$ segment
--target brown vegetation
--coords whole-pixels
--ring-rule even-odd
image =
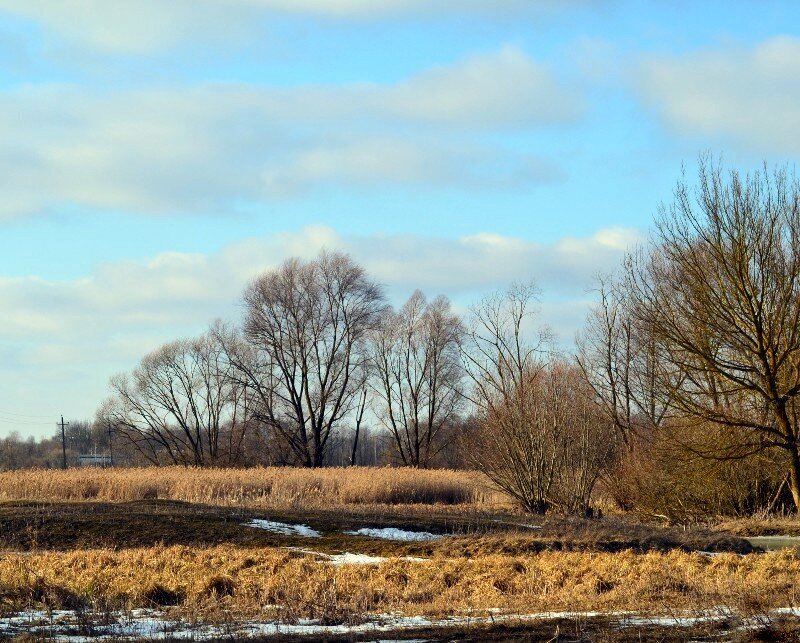
[[[624,284],[635,325],[652,340],[659,365],[654,375],[667,399],[671,418],[695,432],[710,424],[728,438],[701,454],[709,459],[735,459],[766,450],[782,451],[795,508],[800,510],[800,424],[797,419],[800,389],[800,182],[785,171],[723,174],[721,167],[701,161],[697,189],[692,191],[684,181],[677,185],[674,202],[664,208],[656,222],[653,246],[628,262]]]
[[[51,608],[97,607],[124,608],[180,605],[184,607],[226,609],[239,615],[264,616],[266,611],[287,619],[315,618],[325,622],[348,622],[370,613],[396,612],[437,616],[497,609],[514,613],[562,610],[635,611],[669,613],[726,607],[749,615],[796,604],[796,579],[800,573],[800,560],[794,554],[778,553],[742,557],[730,554],[713,557],[679,552],[636,554],[630,552],[602,553],[544,552],[537,555],[491,555],[468,558],[440,556],[421,562],[392,559],[378,565],[332,565],[310,553],[271,549],[157,547],[122,551],[94,550],[61,553],[9,554],[0,557],[0,598],[6,610],[45,605]]]
[[[537,341],[530,342],[523,329],[529,323],[537,293],[533,285],[515,284],[506,291],[488,296],[473,308],[468,345],[464,352],[467,373],[472,381],[471,401],[476,410],[477,428],[464,436],[464,448],[472,464],[527,511],[540,514],[554,508],[570,513],[584,512],[588,509],[596,482],[611,461],[615,446],[611,422],[607,421],[578,368],[561,360],[553,360],[546,330],[541,330]]]
[[[83,500],[122,501],[165,499],[208,504],[287,508],[329,508],[338,506],[375,504],[470,505],[488,509],[505,503],[505,497],[491,490],[481,475],[465,471],[423,470],[400,468],[333,468],[313,470],[300,468],[211,469],[202,468],[163,467],[156,468],[41,470],[23,470],[0,472],[0,500]]]
[[[242,547],[309,547],[329,553],[348,551],[386,556],[446,556],[469,557],[496,554],[530,554],[541,551],[668,551],[672,549],[746,553],[754,550],[747,541],[729,534],[702,528],[683,529],[641,524],[622,518],[591,520],[550,517],[535,525],[526,522],[521,516],[477,513],[456,507],[421,505],[356,505],[334,509],[271,509],[214,506],[164,500],[146,500],[129,502],[64,502],[20,501],[0,503],[0,550],[23,551],[150,547],[156,545],[187,545],[205,547],[227,544]],[[392,527],[407,530],[447,534],[446,538],[416,542],[392,541],[347,533],[363,527]],[[301,535],[283,534],[246,526],[254,518],[290,523],[302,523],[322,534],[312,540]]]

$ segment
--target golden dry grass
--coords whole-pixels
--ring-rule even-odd
[[[231,505],[273,508],[329,508],[339,506],[379,504],[386,505],[444,504],[489,508],[505,502],[505,497],[489,488],[484,478],[473,472],[445,470],[423,470],[404,468],[338,468],[316,469],[289,468],[213,469],[164,467],[160,468],[135,468],[7,471],[0,473],[0,500],[35,500],[52,501],[69,500],[128,501],[158,498],[208,504]]]
[[[359,565],[332,566],[308,554],[278,549],[156,547],[121,551],[89,550],[61,553],[8,554],[0,557],[0,600],[7,610],[45,605],[52,608],[65,607],[124,608],[175,605],[187,611],[221,606],[238,616],[266,615],[287,618],[317,618],[329,622],[351,620],[368,613],[396,612],[437,616],[496,608],[516,613],[562,610],[631,610],[666,614],[727,606],[743,613],[763,613],[772,608],[797,605],[796,581],[800,574],[800,558],[787,552],[742,556],[729,554],[713,557],[680,552],[637,554],[630,552],[614,553],[543,552],[537,555],[490,555],[471,558],[438,556],[422,563],[392,558],[377,566]]]

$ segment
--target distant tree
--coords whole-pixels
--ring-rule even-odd
[[[677,186],[673,202],[660,210],[652,246],[629,261],[625,286],[634,320],[658,348],[658,359],[668,367],[658,371],[660,391],[668,392],[670,411],[694,422],[698,427],[710,424],[726,431],[725,440],[703,454],[711,458],[741,458],[765,449],[779,449],[787,454],[791,490],[796,507],[800,510],[800,433],[800,183],[784,170],[761,170],[745,176],[736,171],[726,173],[712,162],[701,161],[696,191],[683,180]]]
[[[243,332],[248,348],[229,352],[241,379],[258,397],[254,416],[267,430],[275,433],[288,445],[297,463],[309,467],[323,466],[330,439],[358,407],[368,360],[367,335],[377,327],[384,308],[384,299],[381,287],[367,276],[363,269],[346,254],[322,252],[314,261],[290,259],[277,269],[261,275],[248,286],[244,294],[246,310]]]
[[[459,317],[452,312],[449,300],[442,295],[428,303],[422,292],[416,291],[398,312],[390,311],[372,337],[373,388],[376,396],[378,418],[391,435],[399,460],[406,466],[428,466],[432,460],[453,438],[453,432],[446,430],[455,420],[463,401],[463,369],[460,359],[460,349],[463,341],[464,329]]]
[[[590,311],[583,329],[576,339],[576,360],[586,380],[592,388],[616,431],[616,436],[628,450],[633,448],[637,434],[643,429],[651,430],[661,425],[668,410],[669,392],[658,388],[664,381],[664,369],[668,367],[660,358],[658,345],[647,331],[638,327],[632,315],[630,299],[621,284],[609,277],[599,277],[598,282],[599,301]]]
[[[197,339],[171,342],[146,356],[131,375],[120,375],[113,378],[111,384],[114,394],[101,412],[103,419],[111,424],[118,435],[133,445],[151,462],[191,465],[233,464],[237,461],[241,441],[240,430],[250,412],[250,393],[231,376],[231,366],[222,345],[217,341],[215,333],[211,332]],[[240,435],[234,441],[224,439],[232,435]]]

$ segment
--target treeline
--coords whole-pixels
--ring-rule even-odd
[[[60,429],[51,436],[38,439],[32,437],[24,438],[16,431],[0,439],[0,471],[31,468],[54,469],[63,468],[65,454],[67,467],[90,466],[142,467],[169,463],[166,461],[155,463],[138,449],[125,433],[119,433],[101,421],[71,419],[67,424],[63,441]],[[288,465],[294,461],[286,454],[268,449],[255,430],[251,439],[242,442],[231,458],[223,458],[216,466],[247,467]],[[356,460],[360,466],[390,466],[399,463],[394,456],[387,435],[367,427],[362,427],[357,447]],[[350,465],[352,457],[352,444],[346,435],[331,442],[326,459],[326,466],[341,467]],[[438,468],[457,469],[464,468],[464,462],[455,443],[451,443],[436,459],[433,466]],[[95,461],[81,463],[81,457],[98,456]],[[229,426],[221,431],[225,441]]]
[[[133,371],[111,379],[111,393],[91,426],[98,436],[112,436],[119,462],[207,466],[293,465],[306,467],[385,464],[468,467],[480,470],[528,511],[586,512],[599,494],[625,509],[677,520],[798,508],[800,498],[800,185],[782,169],[743,175],[702,160],[696,186],[680,180],[672,202],[661,207],[649,242],[627,256],[617,272],[598,281],[598,298],[572,351],[558,350],[550,334],[536,323],[537,290],[532,283],[515,285],[481,299],[462,318],[442,294],[430,301],[418,290],[398,310],[387,305],[382,287],[346,254],[324,252],[312,261],[292,259],[255,279],[243,292],[243,319],[236,325],[217,323],[199,338],[172,342],[147,355]]]
[[[51,437],[46,437],[38,440],[32,437],[23,440],[18,432],[13,432],[8,436],[0,439],[0,470],[31,468],[62,468],[65,454],[68,466],[78,466],[79,456],[89,454],[110,454],[108,427],[86,420],[73,419],[66,424],[63,439],[60,429]],[[120,453],[121,461],[125,460],[124,454]]]

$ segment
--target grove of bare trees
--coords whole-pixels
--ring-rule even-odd
[[[137,462],[207,466],[282,464],[310,467],[384,463],[416,467],[461,466],[476,468],[527,511],[587,512],[601,489],[605,499],[625,508],[675,520],[710,512],[733,513],[800,505],[800,183],[784,170],[763,169],[745,176],[702,159],[696,185],[680,180],[672,202],[661,208],[649,243],[631,250],[617,272],[599,280],[596,301],[572,349],[558,343],[536,317],[539,292],[531,281],[485,296],[462,317],[443,294],[430,300],[417,290],[397,310],[388,305],[383,287],[347,254],[325,251],[312,260],[291,259],[253,279],[242,296],[244,315],[240,323],[216,324],[201,338],[171,342],[147,355],[135,370],[111,379],[112,395],[99,411],[92,435],[107,428],[121,452]],[[22,461],[22,446],[4,445],[13,461]]]

